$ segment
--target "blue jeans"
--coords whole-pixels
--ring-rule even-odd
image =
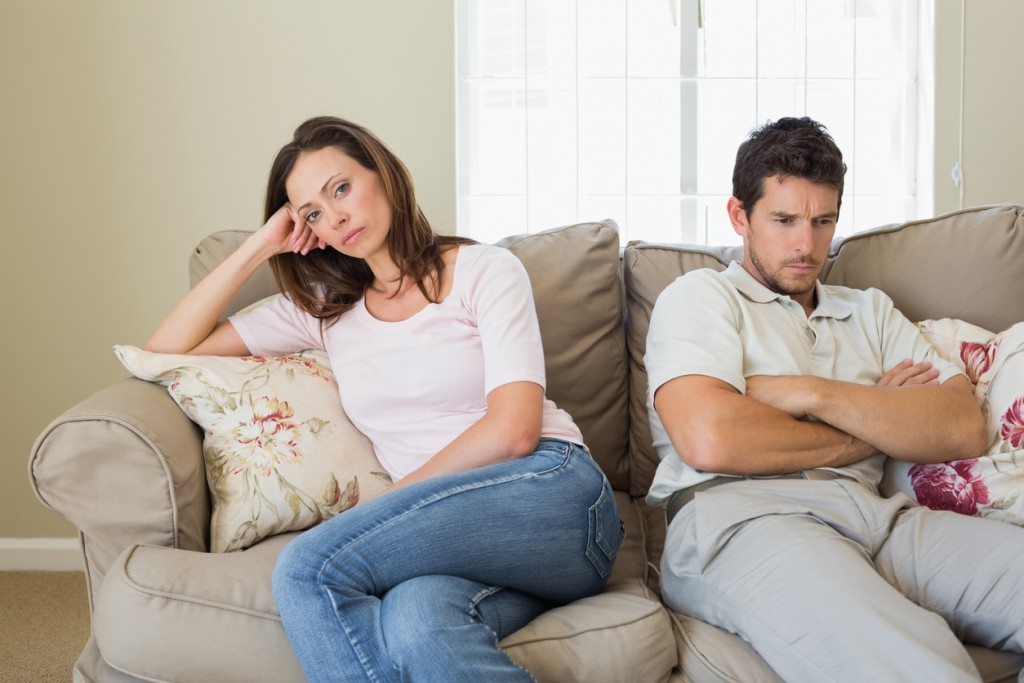
[[[610,486],[601,471],[582,447],[562,441],[543,438],[531,456],[419,482],[359,505],[298,536],[280,553],[273,577],[274,594],[284,625],[308,681],[532,681],[532,677],[500,651],[498,640],[520,628],[548,608],[596,593],[605,583],[624,533]]]

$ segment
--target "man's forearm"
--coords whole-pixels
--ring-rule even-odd
[[[843,467],[873,456],[879,452],[873,445],[823,422],[800,421],[784,415],[776,415],[771,424],[760,428],[752,425],[738,426],[718,451],[720,458],[710,470],[721,473],[754,476],[770,476],[823,467]]]
[[[700,376],[687,376],[678,378],[662,386],[655,395],[655,406],[678,454],[689,465],[699,470],[727,474],[762,476],[783,474],[803,469],[845,466],[875,455],[878,451],[872,445],[824,423],[800,420],[770,405],[740,394],[719,380]]]
[[[770,391],[761,383],[753,396],[795,416],[801,415],[818,420],[865,441],[894,458],[916,462],[939,462],[977,456],[985,447],[985,429],[983,419],[964,377],[953,378],[943,385],[930,384],[903,386],[869,386],[808,376],[759,379],[772,382]]]
[[[817,395],[812,415],[820,420],[867,441],[894,458],[915,462],[936,462],[975,457],[985,448],[985,425],[973,395],[941,386],[931,385],[893,388],[864,386],[833,381],[826,382]]]

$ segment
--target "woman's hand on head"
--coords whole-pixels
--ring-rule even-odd
[[[315,248],[324,248],[325,243],[319,239],[309,226],[292,208],[290,204],[285,204],[277,210],[257,233],[271,249],[275,254],[290,253],[300,253],[304,255]]]

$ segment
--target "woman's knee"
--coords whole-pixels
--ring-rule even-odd
[[[473,606],[480,592],[494,589],[469,580],[451,576],[425,575],[408,579],[390,589],[384,596],[382,618],[397,627],[402,624],[414,624],[426,628],[454,626],[467,623],[473,617]]]
[[[391,588],[383,597],[381,609],[381,627],[390,655],[399,666],[403,666],[423,655],[424,639],[448,630],[468,625],[473,621],[472,601],[465,587],[472,582],[454,577],[427,575],[409,579]]]
[[[331,571],[334,564],[324,553],[325,541],[317,532],[320,528],[313,528],[295,537],[284,546],[277,556],[272,574],[272,588],[275,599],[279,600],[284,593],[311,589],[319,587],[326,581],[333,583],[343,583],[338,580],[337,572]]]
[[[296,542],[302,537],[298,537],[287,544],[277,556],[272,574],[272,591],[276,602],[280,605],[287,595],[293,592],[295,588],[309,581],[309,560],[303,552],[301,546]]]

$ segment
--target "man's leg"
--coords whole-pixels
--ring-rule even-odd
[[[996,649],[1024,652],[1024,529],[1011,524],[920,507],[905,510],[898,518],[875,560],[880,573],[900,591],[916,602],[942,615],[962,640]]]
[[[949,682],[981,680],[971,658],[942,618],[912,603],[877,573],[867,550],[812,514],[772,514],[759,516],[737,525],[713,551],[699,558],[698,515],[715,515],[699,506],[723,501],[702,501],[700,497],[681,511],[669,528],[661,576],[663,596],[671,608],[718,626],[745,638],[785,680],[806,681],[924,680]],[[846,517],[859,517],[855,505]]]

